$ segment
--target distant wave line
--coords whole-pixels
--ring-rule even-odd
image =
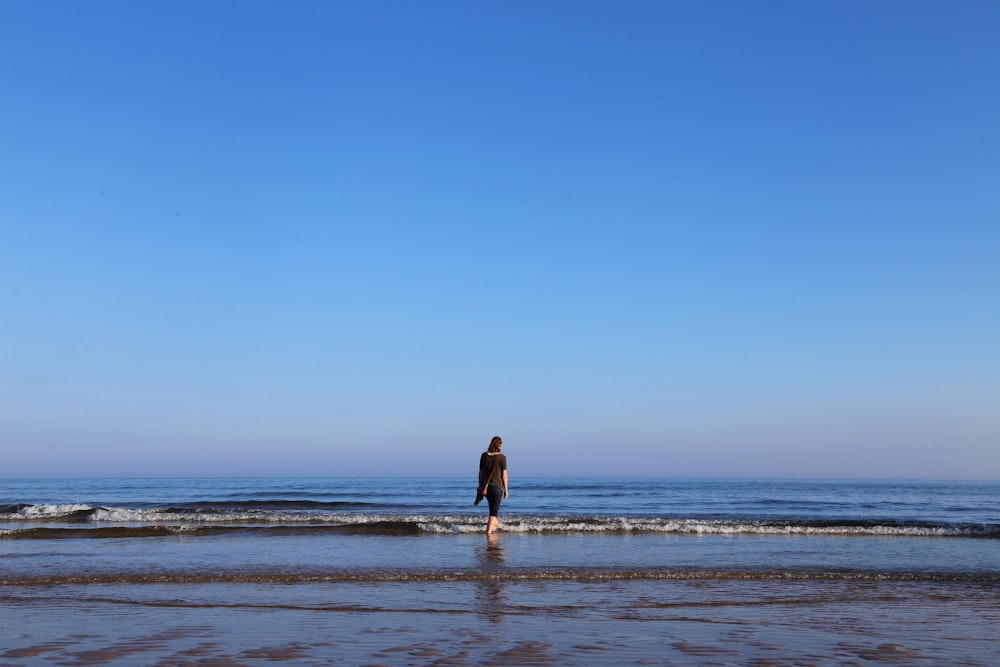
[[[47,525],[0,529],[0,539],[68,539],[158,537],[174,535],[203,536],[242,532],[255,536],[318,535],[325,533],[384,535],[460,534],[480,532],[483,527],[482,517],[475,515],[402,515],[344,514],[305,515],[280,513],[208,515],[197,513],[161,513],[144,510],[105,510],[106,514],[94,513],[85,520],[72,520],[70,525]],[[1000,539],[1000,524],[953,523],[871,520],[840,521],[832,520],[717,519],[713,520],[627,517],[571,517],[519,516],[506,519],[502,524],[503,532],[519,534],[563,534],[567,533],[717,535],[836,536],[875,537],[946,537]],[[140,524],[124,526],[115,523]]]
[[[350,501],[328,501],[271,499],[251,501],[197,501],[173,503],[166,505],[142,505],[135,507],[119,507],[83,504],[36,504],[18,503],[0,505],[0,522],[31,521],[76,521],[81,520],[139,522],[146,520],[226,521],[235,519],[254,520],[288,520],[293,517],[306,517],[321,516],[321,512],[345,512],[355,510],[369,511],[388,508],[399,509],[399,504],[392,504]]]

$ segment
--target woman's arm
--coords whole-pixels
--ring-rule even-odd
[[[509,497],[508,486],[508,474],[506,469],[502,471],[503,490],[504,494],[504,498]]]

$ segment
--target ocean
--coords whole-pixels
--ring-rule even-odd
[[[511,478],[511,497],[502,504],[500,534],[485,536],[486,506],[474,507],[475,479],[0,479],[0,665],[481,665],[826,665],[831,664],[1000,665],[1000,482],[960,482]]]

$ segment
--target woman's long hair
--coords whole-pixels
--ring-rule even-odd
[[[499,452],[502,444],[502,439],[498,436],[494,436],[491,441],[489,445],[488,452],[493,453]]]

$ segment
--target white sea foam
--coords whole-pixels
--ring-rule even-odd
[[[160,522],[167,521],[172,522],[189,520],[188,515],[161,513],[151,510],[147,510],[124,508],[99,508],[89,517],[92,522],[108,522],[135,523]]]
[[[77,512],[89,510],[93,508],[85,504],[41,504],[37,505],[27,505],[21,508],[16,513],[7,513],[0,516],[5,520],[37,520],[55,518],[72,515]]]
[[[562,532],[644,532],[702,535],[750,535],[877,536],[944,537],[976,534],[976,529],[938,526],[888,525],[848,525],[766,522],[753,521],[697,520],[613,517],[600,518],[548,517],[516,517],[500,520],[504,532],[519,533]],[[441,521],[420,522],[421,528],[433,532],[464,532],[471,526],[468,522],[443,516]],[[482,530],[482,519],[474,519],[471,525],[475,530]]]
[[[290,516],[272,512],[260,511],[235,512],[231,513],[209,512],[166,512],[155,510],[111,507],[113,508],[99,508],[90,517],[90,521],[97,522],[122,523],[235,523],[258,522],[278,522],[290,520]]]
[[[881,522],[813,522],[802,520],[784,522],[758,519],[699,519],[611,516],[545,516],[508,514],[500,518],[503,531],[510,533],[647,533],[714,535],[906,536],[911,537],[996,536],[996,527],[991,525],[945,525]],[[408,524],[426,533],[447,534],[482,532],[486,517],[481,513],[457,514],[396,514],[243,509],[231,511],[205,510],[200,509],[168,511],[147,508],[101,507],[92,511],[85,519],[88,523],[191,526],[204,525],[235,525],[368,526],[377,530],[380,524]],[[93,509],[90,505],[77,504],[53,505],[26,505],[16,513],[0,515],[0,520],[46,521]]]
[[[92,522],[102,523],[159,524],[167,523],[188,524],[238,524],[253,523],[286,524],[320,524],[341,525],[362,524],[388,520],[400,520],[399,517],[388,517],[383,515],[339,513],[319,513],[308,511],[284,511],[262,510],[228,511],[165,511],[153,509],[140,509],[121,507],[109,507],[96,509],[88,520]]]

